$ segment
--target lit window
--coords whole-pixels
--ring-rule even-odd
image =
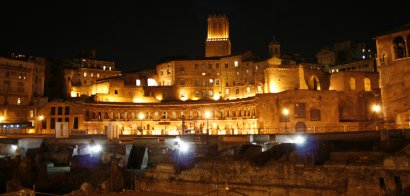
[[[213,83],[213,79],[209,79],[209,84],[212,85]]]
[[[19,105],[21,102],[21,98],[17,98],[17,104]]]
[[[229,89],[224,90],[226,91],[225,94],[228,95],[229,95]]]
[[[211,98],[213,95],[213,90],[209,90],[208,94]]]
[[[87,77],[87,73],[85,71],[84,73],[84,77]]]
[[[246,87],[246,93],[249,94],[250,92],[250,87]]]
[[[234,64],[235,67],[238,67],[238,61],[235,61]]]
[[[155,82],[157,81],[151,78],[148,78],[147,82],[148,84],[148,86],[158,86],[157,82]]]
[[[93,73],[92,74],[91,72],[90,77],[93,77]]]
[[[101,77],[100,76],[98,72],[97,74],[97,78]]]
[[[106,66],[104,64],[103,69],[104,70],[106,70]]]
[[[203,72],[202,75],[205,76],[207,74]]]
[[[18,78],[21,79],[22,79],[22,74],[20,74]]]
[[[362,58],[365,59],[365,55],[363,55]]]
[[[109,68],[110,72],[112,68],[111,69],[111,65]]]
[[[136,86],[140,86],[141,85],[141,81],[138,79],[136,79]]]

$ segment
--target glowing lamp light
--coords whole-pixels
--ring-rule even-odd
[[[38,120],[42,121],[43,119],[44,121],[44,117],[45,116],[42,115],[38,116]]]
[[[207,111],[205,113],[205,118],[207,119],[211,118],[211,112]]]
[[[94,145],[92,145],[91,148],[91,152],[93,153],[97,153],[101,152],[102,148],[102,146],[98,144]]]
[[[269,88],[270,93],[275,93],[279,92],[275,84],[274,83],[270,83]]]
[[[4,116],[0,116],[0,122],[4,121],[5,119],[5,117]]]
[[[380,106],[376,104],[377,105],[373,105],[372,108],[372,110],[377,113],[381,111],[381,107]]]
[[[145,117],[146,116],[142,113],[139,113],[138,118],[140,120],[144,119]]]
[[[133,101],[135,103],[141,103],[142,101],[142,99],[140,98],[134,98]]]
[[[306,140],[305,137],[304,137],[300,135],[296,135],[298,136],[294,137],[293,142],[294,143],[298,145],[303,145],[304,144]]]
[[[289,110],[286,108],[285,107],[282,111],[282,114],[286,116],[290,115],[289,114]]]
[[[11,144],[11,149],[12,151],[16,151],[18,147],[18,146],[13,144],[12,146]]]

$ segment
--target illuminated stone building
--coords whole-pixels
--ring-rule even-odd
[[[111,63],[111,70],[98,61],[83,59],[79,62],[76,70],[66,71],[66,81],[71,83],[70,94],[74,101],[52,101],[38,112],[46,117],[41,128],[43,132],[52,132],[56,130],[56,123],[70,134],[80,133],[95,134],[106,134],[110,138],[117,138],[121,135],[143,135],[208,134],[250,134],[307,132],[312,133],[335,131],[339,132],[360,130],[369,125],[374,116],[370,109],[373,104],[380,104],[378,96],[378,74],[373,72],[341,72],[330,74],[322,70],[319,64],[298,63],[282,56],[279,42],[275,40],[269,43],[269,58],[263,59],[257,58],[250,52],[239,54],[231,54],[230,48],[228,20],[226,16],[211,16],[208,20],[208,33],[205,58],[186,60],[170,60],[159,64],[152,70],[119,74]],[[66,113],[66,107],[72,108]],[[92,65],[86,64],[93,61]]]
[[[409,79],[410,69],[410,25],[408,24],[389,33],[382,35],[376,37],[377,55],[377,66],[380,73],[380,77],[381,85],[380,85],[383,104],[383,111],[384,117],[387,122],[394,122],[398,125],[408,127],[410,120],[410,77]]]
[[[22,126],[29,126],[35,126],[36,108],[39,104],[40,99],[44,93],[44,84],[45,62],[44,58],[34,57],[29,57],[25,55],[13,55],[10,57],[0,57],[0,123],[2,123],[1,129],[9,129],[18,128]]]
[[[71,63],[69,67],[64,70],[64,75],[68,97],[76,97],[81,94],[77,91],[81,91],[81,87],[97,84],[98,80],[112,77],[120,75],[120,71],[116,70],[114,61],[105,61],[86,58],[81,58],[79,59],[74,59]],[[102,91],[98,91],[99,87],[98,89],[91,89],[86,91],[82,91],[87,95],[93,95]],[[71,89],[77,89],[77,87],[80,89],[72,91]]]

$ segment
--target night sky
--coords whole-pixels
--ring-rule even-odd
[[[262,57],[267,56],[267,45],[274,35],[281,43],[283,53],[300,53],[305,57],[313,60],[316,53],[324,46],[343,40],[370,41],[376,35],[383,33],[410,22],[410,14],[406,1],[391,0],[383,2],[369,1],[362,3],[358,0],[332,1],[292,1],[222,0],[203,1],[189,0],[178,1],[174,0],[126,1],[102,1],[98,0],[90,1],[81,0],[31,1],[0,2],[0,51],[5,54],[15,51],[37,56],[42,56],[54,58],[69,58],[78,54],[81,50],[96,49],[98,59],[115,60],[119,68],[125,70],[139,70],[153,67],[163,57],[184,55],[196,58],[204,56],[204,43],[206,36],[207,20],[208,14],[227,14],[230,22],[230,33],[233,53],[242,52],[249,50]]]

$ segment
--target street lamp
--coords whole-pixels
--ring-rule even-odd
[[[285,107],[282,111],[282,113],[285,117],[285,130],[287,133],[287,124],[289,112],[290,111],[286,108]]]
[[[209,120],[211,117],[211,112],[207,111],[205,113],[205,117],[207,120],[207,135],[209,135]]]
[[[141,112],[140,114],[139,112],[138,118],[140,121],[140,127],[141,133],[143,129],[142,128],[142,121],[145,117],[145,115]]]
[[[381,109],[380,105],[376,104],[372,106],[372,111],[374,112],[375,116],[375,129],[378,130],[378,115],[381,110]]]

